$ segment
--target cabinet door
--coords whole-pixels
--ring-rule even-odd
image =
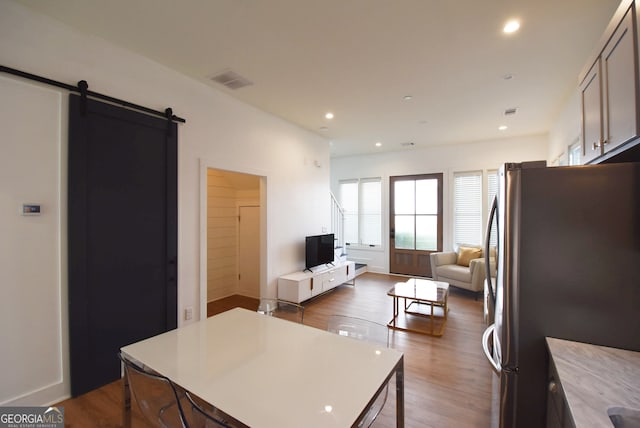
[[[604,85],[604,96],[605,128],[604,153],[638,136],[637,82],[636,63],[635,34],[632,8],[630,8],[602,53],[602,69]]]
[[[347,273],[348,265],[344,264],[333,269],[334,273],[335,283],[337,283],[333,286],[336,287],[341,284],[347,281]]]
[[[563,399],[560,395],[560,388],[559,388],[555,373],[550,373],[547,385],[548,390],[547,393],[547,413],[546,428],[563,428],[564,414],[564,410]]]
[[[582,163],[587,163],[602,154],[602,110],[600,60],[599,58],[584,79],[580,88],[581,92],[582,110],[582,140],[583,146],[582,159]]]
[[[549,364],[547,384],[547,411],[546,428],[575,428],[571,414],[566,401],[565,394],[558,376],[552,357],[550,355],[549,360]]]
[[[311,277],[302,278],[297,275],[290,277],[280,277],[278,280],[278,298],[287,301],[299,303],[312,297],[311,290]]]
[[[336,269],[332,268],[323,275],[322,282],[322,292],[327,291],[337,286],[338,285],[336,279]]]
[[[323,283],[325,274],[323,273],[318,275],[314,275],[310,280],[310,292],[311,296],[315,296],[322,293],[323,291]]]
[[[353,280],[355,277],[355,263],[353,262],[347,262],[346,267],[346,278],[345,282],[348,281]]]
[[[313,296],[312,288],[312,284],[313,278],[308,278],[299,282],[298,287],[298,303],[307,300]]]

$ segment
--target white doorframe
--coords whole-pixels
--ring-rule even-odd
[[[265,295],[267,287],[268,268],[269,264],[267,246],[268,241],[267,220],[267,195],[269,191],[269,182],[267,173],[263,171],[236,165],[235,167],[227,162],[223,166],[214,161],[200,158],[200,189],[199,238],[200,246],[199,257],[200,261],[199,278],[200,291],[199,296],[199,320],[206,319],[207,309],[207,197],[207,169],[214,169],[223,170],[234,172],[254,175],[260,177],[260,204],[261,208],[260,217],[260,296]]]

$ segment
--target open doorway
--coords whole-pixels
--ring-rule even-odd
[[[232,307],[239,305],[244,306],[248,303],[257,302],[260,296],[261,276],[261,232],[263,177],[255,175],[210,168],[206,169],[206,271],[206,313],[220,312],[220,305]]]

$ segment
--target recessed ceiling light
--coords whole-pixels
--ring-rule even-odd
[[[407,101],[412,99],[412,96],[410,95],[405,95],[403,98],[403,100]]]
[[[330,112],[328,112],[325,114],[325,118],[328,119],[332,119],[334,118],[334,114]]]
[[[520,27],[520,22],[517,20],[513,19],[513,20],[508,21],[503,28],[503,32],[509,34],[516,32]]]
[[[377,147],[381,147],[382,145],[382,143],[380,142],[376,142],[375,145]]]
[[[502,125],[498,127],[499,132],[500,131],[504,131],[508,129],[508,127],[506,125]]]

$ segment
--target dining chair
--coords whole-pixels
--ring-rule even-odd
[[[118,355],[123,365],[128,380],[130,393],[137,403],[143,415],[154,427],[169,428],[190,428],[185,416],[178,392],[171,380],[164,376],[151,372],[136,364],[119,353]]]
[[[363,340],[381,345],[385,347],[389,347],[389,331],[388,326],[368,320],[360,318],[342,315],[332,315],[328,317],[327,331],[359,340]],[[386,402],[388,394],[388,383],[369,408],[362,419],[358,423],[357,427],[370,427],[374,422],[380,413]]]
[[[271,298],[261,298],[257,312],[259,313],[284,319],[302,324],[304,323],[304,306],[292,302]]]
[[[214,427],[231,428],[242,426],[242,424],[236,424],[230,421],[231,418],[229,418],[222,414],[216,409],[190,393],[186,391],[183,392],[184,402],[183,407],[186,418],[191,428],[210,428]]]

